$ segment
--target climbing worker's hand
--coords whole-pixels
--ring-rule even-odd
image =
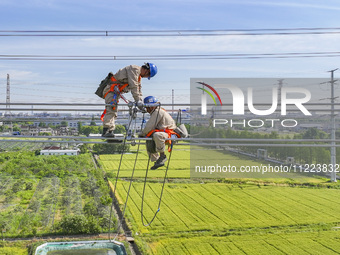
[[[136,104],[136,106],[140,109],[138,110],[143,110],[144,106],[143,102],[142,101],[138,101]]]

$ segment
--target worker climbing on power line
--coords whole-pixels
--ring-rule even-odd
[[[102,137],[114,137],[115,121],[117,117],[119,99],[121,98],[127,103],[129,103],[122,94],[126,93],[130,91],[134,99],[136,106],[141,109],[143,108],[142,97],[141,82],[141,78],[147,78],[149,79],[157,74],[157,67],[152,63],[146,63],[142,66],[130,65],[118,70],[116,74],[111,73],[102,81],[97,90],[95,94],[106,100],[105,101],[106,107],[101,117],[103,124],[103,128]]]
[[[150,115],[150,119],[146,123],[144,128],[139,135],[139,137],[152,137],[151,141],[147,140],[147,150],[151,161],[156,163],[150,168],[153,170],[163,166],[167,160],[165,153],[165,144],[171,145],[172,140],[166,140],[167,138],[171,138],[172,135],[175,135],[176,137],[180,137],[180,135],[174,131],[177,127],[175,122],[171,116],[160,106],[160,102],[153,96],[149,96],[144,99],[144,105],[147,111]]]

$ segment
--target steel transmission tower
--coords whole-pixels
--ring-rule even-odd
[[[335,136],[336,128],[335,120],[334,103],[335,99],[334,92],[334,85],[336,81],[335,79],[334,81],[334,72],[339,69],[335,69],[328,72],[331,72],[331,82],[330,80],[331,88],[331,141],[332,139],[331,146],[331,160],[332,170],[330,174],[331,174],[331,181],[333,182],[337,182],[337,178],[335,169],[337,169],[336,166],[336,149],[335,144],[336,134]]]
[[[8,115],[10,116],[11,115],[10,108],[10,77],[8,73],[7,76],[7,80],[6,95],[6,111],[5,116]]]

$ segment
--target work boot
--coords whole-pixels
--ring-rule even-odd
[[[105,134],[103,129],[103,135],[101,136],[109,138],[114,138],[115,136],[113,132],[113,130],[106,130]]]
[[[103,128],[102,135],[103,137],[105,135],[108,130],[108,128]]]
[[[149,169],[154,170],[155,170],[160,167],[164,166],[164,165],[167,160],[167,158],[165,154],[164,156],[160,156],[155,163],[154,166],[153,166]]]

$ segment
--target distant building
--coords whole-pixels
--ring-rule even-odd
[[[46,146],[48,147],[44,147],[43,150],[59,150],[62,148],[58,146]]]
[[[40,151],[40,155],[56,155],[60,156],[61,155],[65,155],[74,156],[79,155],[80,151],[79,149],[73,150],[53,150],[47,149],[49,150],[42,150]]]

